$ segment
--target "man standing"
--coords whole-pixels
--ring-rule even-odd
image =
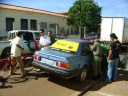
[[[55,39],[52,35],[52,31],[50,31],[49,30],[48,35],[50,38],[51,43],[49,44],[52,45],[55,41]]]
[[[108,59],[107,57],[108,67],[107,76],[105,80],[105,82],[109,82],[107,83],[114,81],[118,80],[117,79],[117,72],[119,60],[119,53],[120,47],[120,43],[117,39],[117,36],[113,33],[111,33],[110,36],[112,41],[111,41],[109,50]]]
[[[93,67],[94,75],[93,80],[98,80],[96,79],[100,78],[101,74],[101,66],[102,54],[103,50],[102,52],[102,48],[99,42],[101,42],[97,39],[94,40],[94,46],[93,44],[92,49],[94,57],[94,63]]]
[[[42,29],[40,30],[41,36],[39,42],[41,50],[43,50],[50,49],[50,45],[51,41],[50,42],[50,37],[44,34],[44,30]]]
[[[50,42],[51,44],[50,37],[49,36],[44,34],[44,29],[42,29],[40,30],[41,36],[39,41],[40,49],[43,50],[47,51],[47,49],[50,49]],[[41,69],[37,69],[37,72],[43,71]]]
[[[24,33],[18,32],[16,37],[15,37],[11,43],[11,56],[12,60],[17,62],[19,65],[21,72],[21,77],[24,77],[26,73],[26,71],[24,69],[24,65],[22,59],[22,55],[21,57],[22,52],[24,49],[22,46],[22,39],[21,38],[23,34]]]

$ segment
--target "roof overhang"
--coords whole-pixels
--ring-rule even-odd
[[[55,16],[67,18],[69,17],[66,15],[61,14],[47,11],[41,10],[30,8],[18,6],[11,5],[5,4],[0,4],[0,8],[10,9],[15,10],[23,11],[36,13],[43,14],[45,14]]]

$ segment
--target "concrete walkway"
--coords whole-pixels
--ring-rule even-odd
[[[118,80],[116,82],[108,83],[102,82],[98,83],[89,91],[82,96],[128,96],[128,70],[125,70],[119,69],[118,74]]]

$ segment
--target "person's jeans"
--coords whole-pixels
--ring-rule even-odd
[[[118,68],[119,58],[111,60],[109,60],[108,68],[106,81],[107,81],[111,82],[112,80],[115,81],[117,80],[117,72]]]

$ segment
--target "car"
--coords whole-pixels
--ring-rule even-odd
[[[87,34],[85,38],[82,38],[82,40],[88,40],[91,41],[89,40],[99,39],[100,38],[100,34],[98,33],[91,33]]]
[[[8,57],[8,53],[10,53],[11,49],[11,44],[10,46],[11,41],[15,38],[18,32],[24,33],[23,34],[22,39],[23,43],[22,44],[24,49],[23,53],[28,54],[35,54],[33,53],[37,50],[39,50],[39,45],[38,44],[40,36],[40,32],[39,31],[31,30],[11,30],[13,31],[9,31],[8,34],[8,40],[6,41],[0,41],[0,57],[3,58],[7,58]]]
[[[92,64],[93,53],[92,52],[90,49],[90,47],[93,43],[90,41],[83,40],[69,39],[60,39],[62,40],[57,40],[52,46],[51,44],[51,49],[47,50],[44,50],[36,51],[34,55],[34,59],[32,63],[32,65],[38,68],[45,70],[47,72],[57,75],[66,79],[73,78],[71,77],[76,77],[78,81],[83,82],[87,77],[87,70],[91,68]]]

